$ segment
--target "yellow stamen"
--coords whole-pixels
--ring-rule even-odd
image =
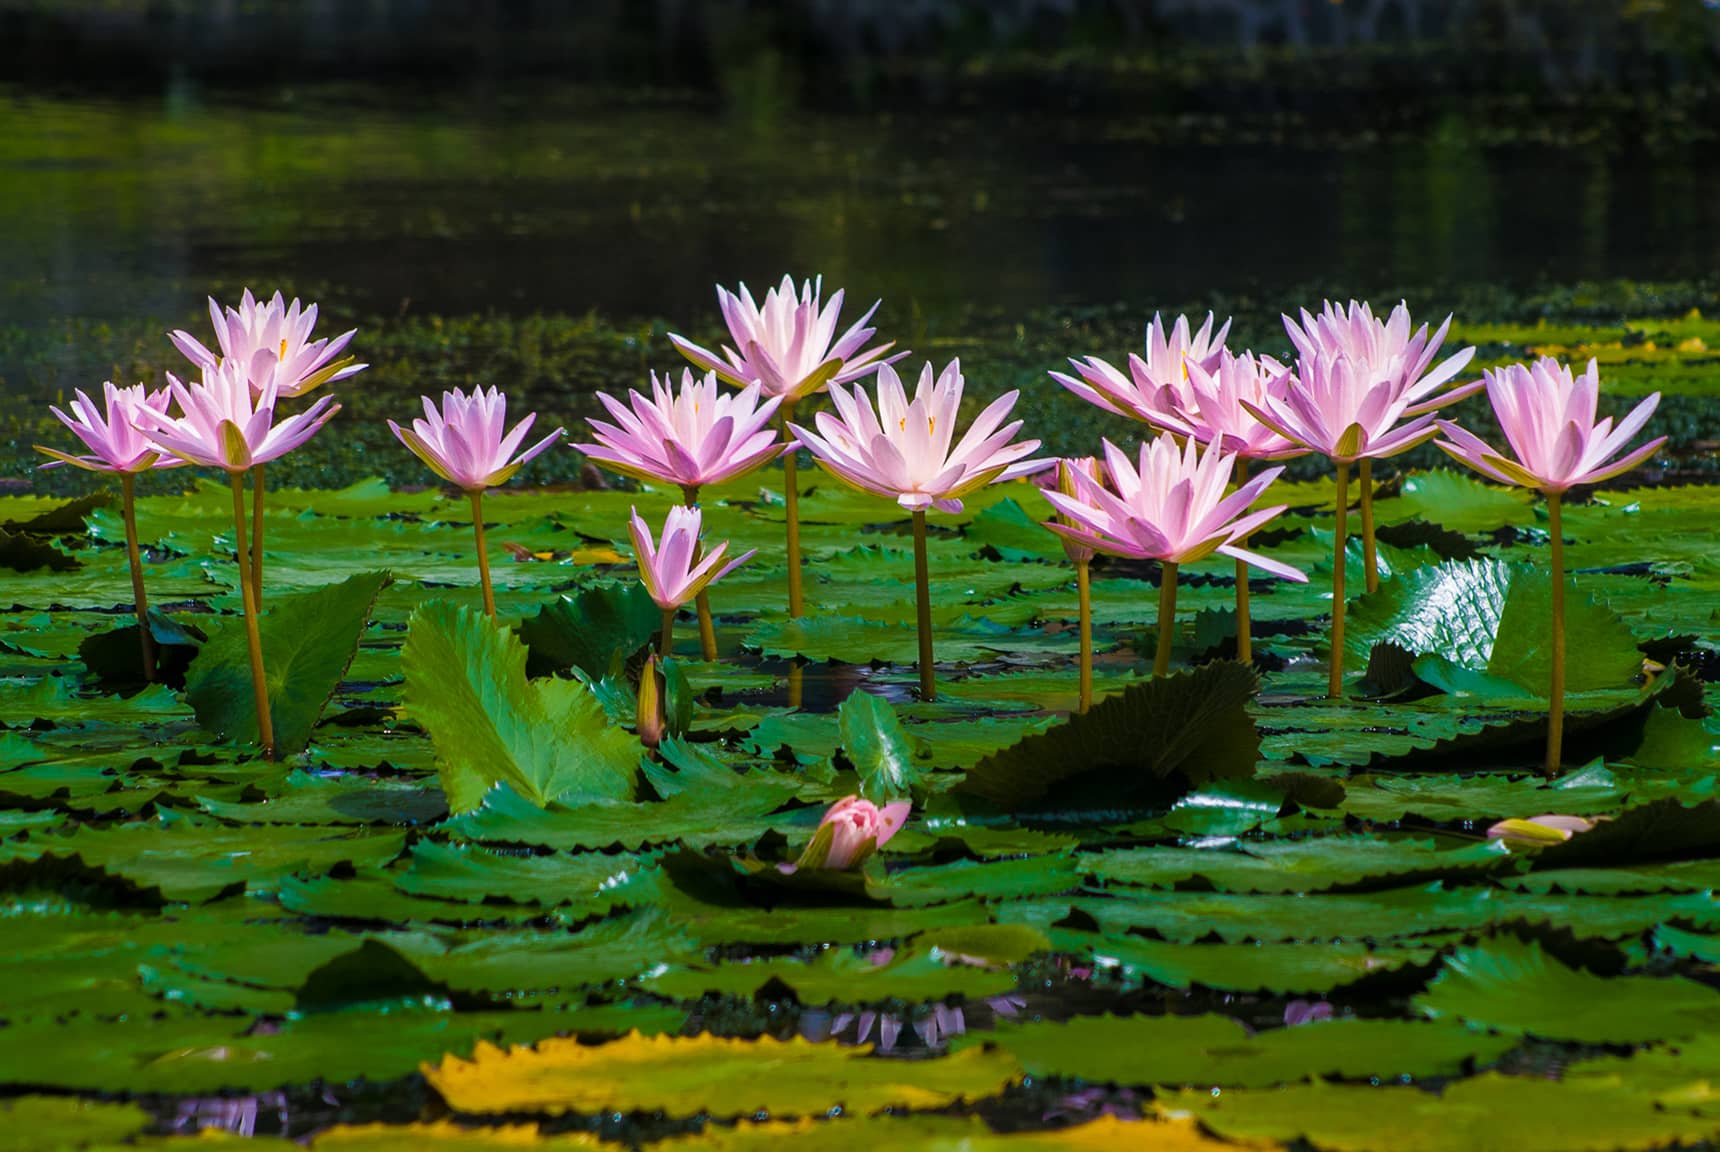
[[[288,343],[287,339],[282,339],[280,346],[279,359],[284,361],[284,359],[287,353]]]

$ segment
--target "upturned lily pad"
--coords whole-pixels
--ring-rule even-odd
[[[302,749],[354,656],[376,598],[392,577],[386,572],[372,572],[292,597],[272,598],[258,622],[277,750],[287,754]],[[213,633],[186,671],[186,697],[204,726],[227,739],[254,744],[259,738],[245,624],[230,619]]]
[[[608,726],[601,707],[586,685],[567,680],[526,680],[526,652],[520,641],[480,613],[435,600],[415,611],[402,654],[408,713],[431,734],[450,807],[458,814],[476,810],[488,789],[501,781],[540,808],[560,798],[626,800],[635,795],[638,748],[633,736]]]
[[[641,583],[631,582],[593,586],[545,605],[537,614],[522,621],[518,631],[528,650],[527,675],[542,676],[578,669],[594,679],[607,675],[616,656],[631,657],[655,637],[661,625],[661,613]]]
[[[1256,686],[1253,672],[1234,663],[1221,663],[1130,687],[1059,726],[1032,736],[977,763],[956,791],[1008,809],[1111,807],[1183,791],[1207,781],[1252,775],[1259,742],[1244,706]]]

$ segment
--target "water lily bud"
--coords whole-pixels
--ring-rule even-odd
[[[840,870],[856,868],[893,837],[905,823],[911,809],[910,802],[900,801],[879,807],[857,796],[849,796],[835,803],[821,820],[818,831],[795,867]]]
[[[636,710],[636,727],[643,746],[655,750],[667,733],[666,685],[657,654],[652,653],[641,670]]]
[[[1499,839],[1511,844],[1539,846],[1567,841],[1575,834],[1588,831],[1595,827],[1596,821],[1576,816],[1555,814],[1545,814],[1525,819],[1513,818],[1497,822],[1488,829],[1487,836],[1491,839]]]

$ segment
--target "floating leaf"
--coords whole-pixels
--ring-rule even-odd
[[[1488,1064],[1517,1043],[1512,1039],[1485,1036],[1460,1027],[1391,1020],[1334,1020],[1272,1029],[1252,1035],[1238,1022],[1216,1014],[1193,1016],[1086,1016],[1059,1023],[1029,1023],[999,1032],[998,1042],[1016,1054],[1028,1073],[1134,1085],[1268,1086],[1318,1077],[1389,1079],[1456,1074],[1472,1061]]]
[[[1543,952],[1538,942],[1524,943],[1508,935],[1457,950],[1425,993],[1416,999],[1416,1008],[1429,1017],[1459,1019],[1498,1031],[1591,1043],[1634,1043],[1687,1037],[1720,1027],[1720,992],[1679,977],[1604,977],[1568,967]]]
[[[1507,846],[1495,841],[1442,850],[1429,841],[1375,839],[1345,836],[1244,844],[1229,848],[1190,849],[1165,847],[1123,850],[1084,858],[1093,876],[1104,881],[1170,888],[1199,876],[1221,892],[1310,892],[1388,887],[1423,880],[1480,875],[1499,869],[1511,859]]]
[[[1711,1137],[1714,1123],[1686,1113],[1662,1110],[1647,1096],[1604,1087],[1490,1073],[1450,1085],[1437,1094],[1415,1087],[1340,1086],[1317,1083],[1267,1091],[1228,1091],[1221,1094],[1190,1090],[1161,1099],[1156,1106],[1168,1116],[1190,1116],[1223,1137],[1241,1140],[1306,1140],[1310,1145],[1335,1152],[1475,1152],[1484,1148],[1522,1152],[1598,1152],[1652,1148]]]
[[[531,1112],[660,1111],[673,1115],[820,1114],[838,1106],[855,1111],[872,1111],[890,1106],[935,1109],[997,1092],[1019,1073],[1012,1059],[975,1048],[943,1059],[905,1063],[868,1059],[869,1049],[764,1036],[752,1041],[713,1037],[645,1037],[635,1034],[594,1048],[571,1040],[544,1041],[535,1048],[505,1050],[481,1044],[470,1061],[452,1057],[422,1070],[432,1085],[457,1112],[488,1114]]]
[[[1095,967],[1117,970],[1175,988],[1204,987],[1222,991],[1284,993],[1327,993],[1408,967],[1431,965],[1437,954],[1430,948],[1379,949],[1364,942],[1328,943],[1305,941],[1286,944],[1235,943],[1180,943],[1127,935],[1093,938],[1088,934],[1063,931],[1058,938],[1060,948],[1089,950]]]
[[[599,1149],[605,1144],[595,1133],[575,1132],[543,1135],[536,1124],[473,1128],[445,1120],[400,1125],[381,1124],[341,1125],[326,1129],[316,1135],[312,1147],[320,1152],[523,1152],[566,1152],[573,1149]]]

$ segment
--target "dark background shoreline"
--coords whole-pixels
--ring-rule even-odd
[[[713,283],[764,288],[787,272],[846,288],[853,315],[879,297],[881,333],[938,360],[961,354],[977,398],[1016,386],[1055,446],[1104,431],[1043,378],[1068,355],[1127,356],[1154,310],[1230,313],[1237,342],[1284,351],[1277,312],[1330,295],[1409,300],[1418,318],[1520,323],[1713,313],[1720,241],[1720,10],[1706,3],[1141,0],[897,4],[619,3],[576,5],[400,0],[366,4],[0,1],[0,422],[14,483],[67,484],[68,477],[24,477],[50,401],[103,380],[155,379],[178,363],[161,332],[205,325],[203,297],[284,288],[321,301],[330,327],[362,329],[354,349],[376,364],[343,420],[375,422],[424,390],[495,383],[569,424],[589,409],[591,392],[643,385],[647,368],[679,367],[664,331],[716,338]],[[340,458],[306,458],[305,483],[376,471],[388,446],[354,427]],[[1698,383],[1678,421],[1686,445],[1714,438],[1707,384]]]

